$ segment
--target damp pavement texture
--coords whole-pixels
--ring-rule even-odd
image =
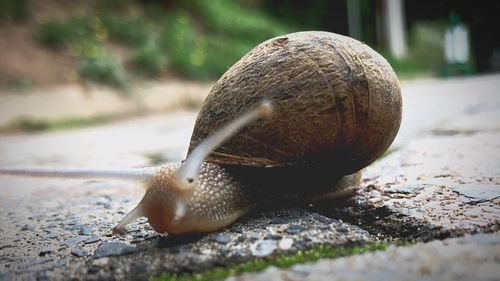
[[[233,277],[269,280],[330,279],[334,274],[345,280],[360,280],[377,278],[416,280],[499,280],[500,272],[499,242],[500,208],[500,75],[460,79],[415,81],[403,84],[404,113],[401,130],[388,154],[364,170],[363,188],[351,199],[332,201],[281,201],[270,206],[260,206],[230,227],[205,235],[168,236],[155,233],[144,219],[131,224],[126,235],[115,237],[111,235],[111,228],[140,201],[144,191],[138,184],[110,181],[45,179],[0,177],[0,280],[105,280],[144,279],[164,273],[195,273],[242,263],[324,246],[360,246],[383,240],[396,244],[402,241],[411,241],[413,246],[399,247],[391,246],[385,251],[300,265],[284,270],[271,268],[261,273]],[[179,160],[184,157],[197,112],[181,111],[169,114],[156,115],[84,129],[25,135],[0,135],[0,166],[14,166],[138,167]]]

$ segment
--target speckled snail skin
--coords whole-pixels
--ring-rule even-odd
[[[144,215],[157,232],[174,234],[213,231],[229,225],[260,201],[281,196],[293,196],[304,198],[336,197],[351,193],[360,180],[361,170],[384,153],[395,138],[401,121],[402,103],[397,77],[385,59],[366,45],[348,37],[326,32],[298,32],[270,39],[257,46],[227,71],[214,86],[198,115],[186,160],[180,163],[140,169],[98,171],[75,169],[0,169],[0,173],[39,176],[88,177],[138,179],[146,182],[146,193],[140,203],[113,229],[113,233],[123,233],[127,224]]]

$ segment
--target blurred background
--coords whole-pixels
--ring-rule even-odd
[[[312,1],[290,0],[216,0],[212,1],[194,0],[111,0],[89,1],[47,0],[1,0],[0,5],[0,87],[21,88],[60,83],[90,81],[124,89],[134,80],[172,78],[207,80],[216,79],[255,45],[271,37],[300,30],[325,30],[350,36],[365,42],[384,55],[403,78],[422,75],[448,76],[500,71],[500,37],[496,29],[500,26],[500,3],[496,1],[483,1],[449,0],[445,1],[371,0],[324,0]]]
[[[0,108],[0,127],[19,127],[25,129],[42,129],[49,126],[42,121],[67,119],[71,114],[56,115],[67,102],[55,110],[49,97],[28,102],[18,101],[16,95],[33,93],[42,94],[76,91],[88,99],[97,91],[108,91],[124,96],[146,92],[144,83],[155,82],[175,84],[181,81],[183,86],[168,90],[160,87],[150,92],[193,93],[192,87],[186,90],[186,82],[204,85],[198,90],[206,95],[212,83],[234,63],[256,45],[265,40],[286,33],[304,30],[324,30],[347,35],[360,40],[371,46],[387,58],[402,80],[433,77],[465,76],[500,71],[500,37],[497,29],[500,25],[500,1],[424,0],[419,1],[399,0],[321,0],[313,1],[291,0],[184,0],[98,0],[81,1],[59,0],[1,0],[0,5],[0,97],[4,101]],[[75,113],[78,118],[101,118],[109,113],[98,105],[81,114],[76,114],[84,105],[80,101],[78,107],[65,109],[70,113]],[[201,98],[195,98],[183,103],[199,105]],[[111,102],[104,100],[95,103],[111,106]],[[157,100],[144,103],[158,104]],[[62,93],[54,99],[65,97]],[[156,106],[162,110],[168,106]],[[61,91],[59,85],[66,85]]]

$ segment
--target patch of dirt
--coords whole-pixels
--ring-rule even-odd
[[[84,11],[89,9],[95,1],[31,0],[31,17],[24,22],[0,22],[0,87],[37,86],[44,86],[58,84],[63,84],[77,81],[78,76],[74,66],[75,61],[67,50],[54,50],[41,45],[36,39],[37,27],[38,23],[48,18],[55,18],[60,19],[65,18],[77,11]]]
[[[0,48],[3,52],[0,52],[0,85],[6,86],[10,85],[14,86],[18,83],[25,83],[39,85],[48,85],[68,82],[76,80],[77,75],[73,66],[74,62],[70,55],[62,51],[51,50],[42,46],[36,41],[35,36],[34,24],[27,24],[17,25],[9,24],[7,25],[0,25]]]

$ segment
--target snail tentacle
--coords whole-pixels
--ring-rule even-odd
[[[42,168],[38,167],[16,168],[12,168],[0,167],[0,174],[7,175],[16,175],[36,177],[46,177],[69,178],[81,178],[104,179],[118,179],[125,180],[148,181],[159,171],[159,167],[155,167],[115,169],[99,169],[77,168]]]
[[[135,208],[126,215],[113,229],[113,235],[120,234],[122,234],[126,232],[126,226],[139,218],[143,217],[144,215],[142,204],[138,204]]]
[[[180,187],[188,190],[193,188],[197,184],[200,169],[202,164],[206,158],[213,150],[235,134],[243,127],[256,120],[263,117],[269,117],[272,113],[272,105],[269,101],[264,100],[256,107],[244,113],[217,131],[211,136],[206,139],[194,149],[177,172],[177,179]]]

